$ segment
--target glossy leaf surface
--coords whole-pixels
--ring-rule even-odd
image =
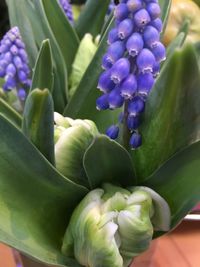
[[[171,6],[172,0],[159,0],[160,8],[161,6],[161,12],[162,10],[161,16],[163,23],[163,32],[164,32],[166,27],[169,14]]]
[[[194,142],[200,138],[200,104],[200,81],[199,70],[196,58],[195,49],[191,44],[181,49],[177,49],[172,57],[164,67],[148,100],[143,123],[140,130],[143,136],[143,144],[141,148],[132,152],[134,162],[138,178],[142,181],[150,175],[170,157],[179,150]]]
[[[81,13],[76,25],[75,24],[76,30],[80,38],[82,38],[86,33],[90,33],[92,34],[94,38],[100,33],[105,21],[105,16],[107,12],[109,3],[110,3],[110,0],[88,0],[82,12]]]
[[[171,158],[157,171],[150,177],[145,181],[145,184],[153,189],[161,195],[168,203],[170,207],[172,215],[172,221],[171,226],[172,228],[176,226],[200,200],[200,141],[195,143],[176,154]]]
[[[63,59],[64,59],[68,72],[69,73],[70,73],[72,64],[79,45],[79,40],[75,32],[70,23],[66,17],[64,13],[60,7],[57,1],[51,1],[41,0],[42,2],[46,17],[57,42],[61,51]]]
[[[29,94],[25,105],[23,119],[22,128],[23,132],[26,136],[38,149],[53,165],[54,163],[54,112],[53,101],[50,93],[47,88],[42,90],[36,89]]]
[[[1,218],[0,223],[0,241],[18,249],[28,255],[34,258],[50,264],[61,266],[75,267],[79,266],[76,262],[62,255],[61,250],[62,238],[66,229],[69,218],[73,209],[87,192],[85,188],[75,184],[59,174],[38,151],[21,133],[4,118],[0,116],[0,176],[0,214]]]
[[[36,88],[38,88],[42,89],[46,88],[50,91],[52,91],[53,87],[53,69],[52,54],[49,40],[45,40],[44,42],[43,40],[40,50],[39,55],[38,55],[33,74],[32,83],[32,90]]]
[[[110,139],[106,135],[97,136],[93,143],[90,146],[86,152],[84,158],[84,166],[90,185],[92,189],[100,186],[104,183],[110,183],[108,182],[118,183],[124,186],[132,186],[136,185],[136,181],[133,168],[132,163],[130,156],[126,150],[120,145],[116,142]]]
[[[37,41],[39,45],[43,40],[48,38],[50,41],[51,46],[52,50],[53,62],[54,76],[54,80],[53,97],[54,101],[55,111],[62,113],[67,102],[68,81],[67,70],[66,66],[61,50],[59,46],[52,30],[47,19],[44,8],[42,4],[42,1],[34,0],[33,1],[33,5],[35,12],[36,20],[37,18],[40,23],[40,27],[42,28],[43,36],[42,38],[42,35],[36,35]],[[34,21],[32,21],[32,23],[37,29],[37,24],[35,25]]]
[[[1,98],[0,99],[0,114],[7,118],[10,122],[12,122],[15,126],[16,127],[20,129],[21,127],[22,122],[22,118],[10,105]]]

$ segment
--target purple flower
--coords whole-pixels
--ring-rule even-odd
[[[111,139],[115,139],[118,137],[119,131],[119,127],[117,125],[113,125],[109,127],[106,131],[106,135],[110,137]]]
[[[59,0],[60,5],[62,8],[66,16],[71,24],[73,24],[74,20],[73,14],[72,7],[69,1],[70,0]]]
[[[115,84],[119,84],[122,80],[128,76],[130,72],[130,64],[129,60],[125,58],[122,58],[120,59],[115,63],[111,69],[111,79]]]
[[[3,86],[4,91],[8,92],[14,89],[17,89],[17,94],[20,100],[24,101],[26,97],[26,93],[30,86],[31,82],[29,78],[30,74],[30,70],[28,64],[28,58],[27,54],[25,50],[25,46],[22,40],[18,27],[14,27],[7,32],[3,38],[0,43],[0,77],[5,79],[5,82]]]
[[[160,41],[160,34],[162,30],[162,22],[160,18],[161,9],[157,0],[121,0],[119,4],[116,6],[114,14],[115,18],[115,26],[108,34],[108,49],[102,59],[102,66],[106,71],[102,73],[99,79],[98,87],[105,95],[101,96],[97,101],[97,109],[115,109],[124,106],[123,116],[120,117],[119,122],[126,125],[131,134],[130,143],[130,147],[134,149],[138,148],[142,144],[142,139],[138,129],[140,125],[141,121],[140,115],[144,112],[145,106],[148,96],[154,85],[155,77],[160,73],[160,64],[166,57],[166,53],[164,45]],[[107,133],[108,136],[118,136],[119,132],[118,126],[112,125]]]
[[[136,132],[134,132],[131,137],[130,140],[130,145],[132,149],[136,149],[141,146],[142,142],[142,138],[140,134]]]

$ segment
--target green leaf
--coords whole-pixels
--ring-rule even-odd
[[[199,139],[200,125],[200,79],[198,66],[194,47],[192,45],[188,45],[176,50],[171,58],[164,67],[148,100],[142,126],[140,130],[143,136],[143,144],[140,149],[132,152],[133,159],[134,159],[137,176],[142,181],[150,175],[176,152]]]
[[[73,28],[62,10],[57,1],[58,0],[50,1],[42,0],[43,7],[48,21],[52,31],[59,46],[68,71],[68,73],[70,73],[72,64],[74,60],[79,44],[79,40]]]
[[[32,83],[32,90],[36,88],[44,89],[45,88],[49,89],[49,91],[52,91],[53,85],[53,71],[52,54],[49,40],[44,40],[46,41],[43,41],[41,46],[40,51],[38,55],[33,74]]]
[[[165,62],[164,61],[163,66],[167,65],[169,60],[170,60],[172,55],[173,55],[175,50],[178,48],[180,48],[183,44],[185,40],[186,36],[186,33],[182,32],[180,32],[172,42],[168,45],[166,53],[166,58],[167,58]]]
[[[36,89],[31,92],[26,100],[24,111],[22,127],[23,132],[26,136],[38,149],[53,165],[55,160],[54,157],[54,114],[53,101],[51,95],[47,89],[39,90],[41,89]]]
[[[200,148],[200,140],[176,154],[169,160],[158,170],[151,176],[145,181],[145,185],[150,187],[162,196],[168,203],[170,207],[172,215],[172,219],[171,226],[172,228],[176,226],[200,200]]]
[[[92,189],[102,185],[104,183],[108,183],[112,182],[114,183],[118,183],[125,186],[131,186],[136,185],[136,181],[135,177],[131,158],[128,152],[120,145],[116,142],[110,139],[104,135],[99,135],[101,136],[96,137],[94,141],[87,150],[84,156],[84,166],[90,185]]]
[[[26,49],[28,53],[30,64],[32,68],[34,66],[38,51],[36,44],[35,39],[33,32],[32,26],[27,16],[26,15],[26,9],[24,4],[24,0],[18,0],[20,1],[12,0],[6,0],[7,6],[8,6],[9,16],[11,27],[18,26],[23,40],[26,45]]]
[[[12,122],[15,126],[16,127],[20,129],[21,127],[22,122],[22,118],[8,103],[1,98],[0,99],[0,115],[2,115],[7,118],[10,122]]]
[[[69,117],[76,118],[80,118],[85,119],[85,118],[93,120],[96,124],[99,130],[100,131],[104,132],[106,128],[112,124],[117,121],[118,116],[121,110],[110,111],[98,111],[96,108],[96,100],[101,94],[97,88],[98,81],[100,74],[102,71],[101,64],[102,58],[107,48],[107,34],[111,26],[113,21],[112,21],[106,32],[92,61],[88,67],[82,79],[81,80],[77,89],[66,108],[64,114]]]
[[[161,18],[163,22],[163,28],[162,35],[164,34],[167,24],[169,14],[172,2],[172,0],[159,0],[159,2],[161,9]]]
[[[7,244],[32,257],[46,263],[61,266],[76,267],[80,266],[70,259],[61,254],[61,247],[62,241],[71,213],[75,207],[87,192],[87,189],[72,182],[58,173],[28,140],[11,124],[7,121],[4,117],[0,116],[0,177],[0,218],[0,241]]]
[[[87,0],[86,4],[82,12],[81,13],[76,25],[75,24],[76,30],[81,40],[86,33],[90,33],[95,37],[100,33],[105,21],[105,16],[108,9],[108,6],[110,2],[110,0],[103,0],[105,1],[99,0]]]
[[[35,19],[36,19],[40,22],[40,26],[42,29],[44,35],[42,40],[40,35],[36,36],[38,38],[37,42],[40,46],[40,43],[45,39],[49,39],[51,44],[53,60],[54,76],[54,80],[53,97],[54,101],[55,109],[57,112],[62,113],[67,102],[68,92],[68,83],[67,70],[65,62],[62,53],[55,37],[52,31],[46,16],[44,8],[41,0],[40,1],[36,0],[33,0],[34,7],[35,13]],[[34,21],[33,24],[34,26]]]

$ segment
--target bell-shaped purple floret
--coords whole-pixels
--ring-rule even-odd
[[[166,58],[166,50],[164,45],[160,42],[158,42],[156,46],[151,49],[151,50],[155,57],[156,61],[160,63],[161,62],[165,60]]]
[[[105,93],[107,93],[114,89],[115,85],[115,84],[111,79],[111,73],[108,69],[108,71],[104,71],[99,78],[98,84],[97,88],[101,91]]]
[[[144,31],[143,36],[145,44],[147,47],[152,48],[152,47],[156,46],[159,41],[160,37],[159,32],[152,26],[147,26]]]
[[[124,102],[124,98],[122,97],[120,93],[120,89],[118,87],[116,88],[112,91],[109,93],[108,98],[109,108],[112,110],[118,108],[122,106]]]
[[[6,76],[4,86],[3,84],[3,88],[5,91],[9,91],[15,88],[16,88],[16,81],[14,77],[10,76]]]
[[[136,116],[144,111],[145,107],[145,104],[143,100],[138,96],[135,97],[131,100],[130,101],[128,105],[128,111],[130,116]]]
[[[130,71],[130,64],[129,60],[125,58],[122,58],[120,59],[115,63],[111,69],[111,80],[116,84],[118,84],[129,75]]]
[[[106,135],[112,139],[117,139],[117,138],[119,134],[119,127],[117,125],[113,125],[109,127],[106,131]]]
[[[17,71],[15,66],[11,63],[7,66],[6,70],[6,74],[12,77],[14,77],[15,76]]]
[[[139,28],[142,28],[146,26],[151,20],[149,13],[145,10],[147,9],[141,9],[135,13],[134,18],[135,25]]]
[[[140,120],[139,116],[131,116],[129,115],[127,119],[127,126],[130,131],[132,131],[138,129],[138,128],[140,124]]]
[[[152,73],[140,73],[138,76],[137,83],[138,81],[138,93],[143,99],[147,99],[146,98],[150,92],[154,84],[154,80],[153,75]]]
[[[24,101],[26,97],[26,92],[23,88],[19,88],[18,93],[17,91],[18,97],[18,98]]]
[[[132,34],[134,28],[133,21],[130,19],[126,19],[124,20],[119,24],[118,29],[118,37],[122,40],[126,39],[128,37]]]
[[[103,95],[98,98],[97,98],[96,102],[96,106],[97,110],[105,110],[109,108],[108,97],[108,96],[109,95],[105,94]]]
[[[151,2],[149,4],[148,3],[146,8],[152,20],[153,20],[159,17],[161,13],[161,10],[159,4]]]
[[[135,76],[136,75],[130,74],[122,83],[120,86],[121,94],[121,96],[125,99],[132,99],[135,94],[137,90],[137,80]]]
[[[126,46],[128,52],[130,56],[134,57],[138,55],[143,48],[144,46],[144,42],[142,37],[141,34],[137,33],[133,33],[129,38],[127,41]]]
[[[125,3],[122,3],[118,4],[115,8],[114,15],[116,19],[121,21],[122,20],[126,19],[128,17],[129,13],[129,11],[127,5]]]
[[[114,63],[123,56],[123,55],[125,51],[125,47],[124,42],[120,41],[115,41],[117,42],[112,43],[109,47],[107,51],[107,57],[109,57],[110,61],[110,62]]]
[[[149,72],[153,72],[153,67],[155,64],[156,60],[154,55],[149,49],[145,48],[140,52],[140,53],[137,58],[137,65],[140,72],[145,73]]]
[[[127,6],[130,12],[135,12],[142,8],[143,5],[142,0],[128,0],[127,2]]]
[[[113,30],[112,28],[108,34],[108,43],[109,45],[115,42],[115,41],[119,40],[118,33],[118,29],[117,28],[113,28]]]
[[[161,19],[159,18],[156,19],[151,21],[151,26],[155,27],[159,33],[161,33],[163,28],[163,24]]]
[[[130,140],[129,145],[130,143],[130,147],[133,149],[136,149],[141,146],[142,142],[142,138],[140,134],[135,132],[134,132],[131,137]]]
[[[153,77],[155,78],[159,75],[160,71],[160,64],[157,62],[156,62],[153,68]]]

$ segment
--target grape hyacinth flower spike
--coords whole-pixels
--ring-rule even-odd
[[[20,100],[24,101],[26,97],[27,91],[30,87],[31,81],[29,78],[30,74],[30,70],[28,64],[28,57],[25,49],[25,45],[22,40],[18,27],[14,27],[8,31],[3,38],[0,43],[0,77],[6,79],[2,89],[6,92],[16,89],[17,90],[17,94]]]
[[[74,20],[73,14],[72,7],[69,1],[70,0],[59,0],[60,5],[64,12],[70,23],[73,24]]]
[[[140,116],[144,112],[147,99],[150,92],[154,85],[155,79],[159,73],[160,67],[160,63],[165,60],[166,56],[165,48],[160,39],[160,34],[162,30],[162,22],[160,18],[161,9],[157,0],[120,0],[114,11],[115,23],[115,27],[111,29],[108,35],[108,47],[106,52],[102,59],[102,67],[104,70],[99,79],[98,88],[103,94],[97,100],[97,106],[98,110],[113,109],[124,106],[123,119],[120,115],[120,120],[116,125],[112,125],[107,129],[106,134],[112,139],[117,139],[119,132],[119,123],[123,123],[124,127],[124,131],[128,131],[130,137],[129,146],[133,149],[140,147],[142,143],[142,137],[138,130],[141,121]]]

